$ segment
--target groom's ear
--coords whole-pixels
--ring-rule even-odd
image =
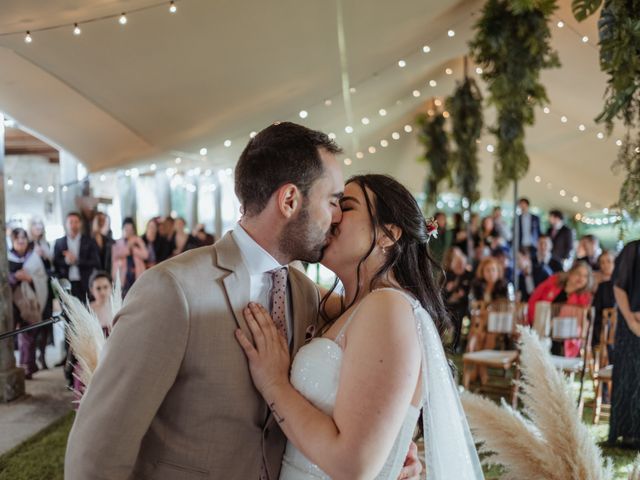
[[[276,197],[278,209],[285,218],[290,218],[294,216],[301,205],[302,200],[302,196],[300,191],[296,185],[289,183],[280,187],[276,193]]]

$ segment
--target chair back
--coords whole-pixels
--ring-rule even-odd
[[[487,304],[487,332],[493,334],[506,334],[510,335],[514,333],[516,322],[516,304],[508,301],[495,301]]]
[[[589,332],[589,327],[588,308],[580,306],[563,303],[559,304],[555,303],[551,305],[551,327],[550,336],[554,341],[573,340],[585,340]]]
[[[599,367],[601,368],[606,366],[610,363],[609,354],[610,349],[614,346],[617,321],[617,308],[607,308],[602,310],[602,322],[601,341],[599,347],[600,351],[599,352],[600,359],[599,360]]]

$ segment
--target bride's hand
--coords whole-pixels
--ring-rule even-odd
[[[236,337],[248,358],[251,375],[255,386],[265,398],[269,396],[269,392],[273,389],[289,383],[289,376],[290,358],[287,340],[279,333],[271,317],[263,306],[251,302],[248,307],[244,309],[243,313],[254,339],[254,344],[250,341],[241,329],[236,329]]]

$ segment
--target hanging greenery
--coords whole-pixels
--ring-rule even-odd
[[[426,184],[427,203],[434,204],[437,198],[439,187],[443,180],[448,180],[451,184],[451,177],[450,152],[447,132],[445,130],[445,118],[440,112],[432,116],[422,114],[418,117],[417,122],[421,129],[419,138],[426,148],[425,154],[420,159],[428,164],[429,169]]]
[[[635,220],[640,219],[640,0],[605,0],[598,23],[600,42],[600,67],[608,76],[604,108],[595,121],[606,124],[607,132],[611,134],[615,119],[622,120],[627,131],[613,167],[615,171],[625,170],[626,177],[621,188],[617,207],[625,211]],[[597,11],[603,2],[599,0],[573,0],[572,5],[574,15],[580,22]]]
[[[494,167],[494,186],[497,194],[501,195],[509,184],[524,177],[528,170],[529,159],[524,146],[525,126],[534,124],[534,107],[548,103],[545,89],[539,80],[541,70],[560,66],[558,55],[550,46],[550,33],[548,22],[556,7],[555,0],[488,0],[482,10],[482,16],[475,26],[475,36],[470,45],[473,58],[483,69],[482,79],[487,83],[489,92],[488,103],[497,109],[497,123],[489,129],[497,137],[496,160]]]
[[[469,209],[479,199],[480,195],[477,187],[480,178],[477,151],[478,151],[478,141],[481,135],[483,126],[482,96],[474,79],[465,76],[464,81],[458,84],[454,94],[446,100],[446,105],[451,117],[452,127],[452,136],[457,148],[452,154],[451,169],[453,173],[454,183],[462,196],[467,198],[469,202]]]

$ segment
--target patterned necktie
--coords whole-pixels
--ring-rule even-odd
[[[282,267],[269,272],[272,280],[272,286],[270,294],[270,310],[273,321],[279,332],[283,335],[285,339],[288,339],[286,317],[286,294],[288,271],[286,267]]]
[[[286,267],[282,267],[269,272],[272,282],[272,287],[270,293],[270,310],[272,319],[281,335],[288,340],[286,317],[286,289],[287,285],[288,271]],[[268,476],[266,466],[263,460],[259,480],[268,480]]]

